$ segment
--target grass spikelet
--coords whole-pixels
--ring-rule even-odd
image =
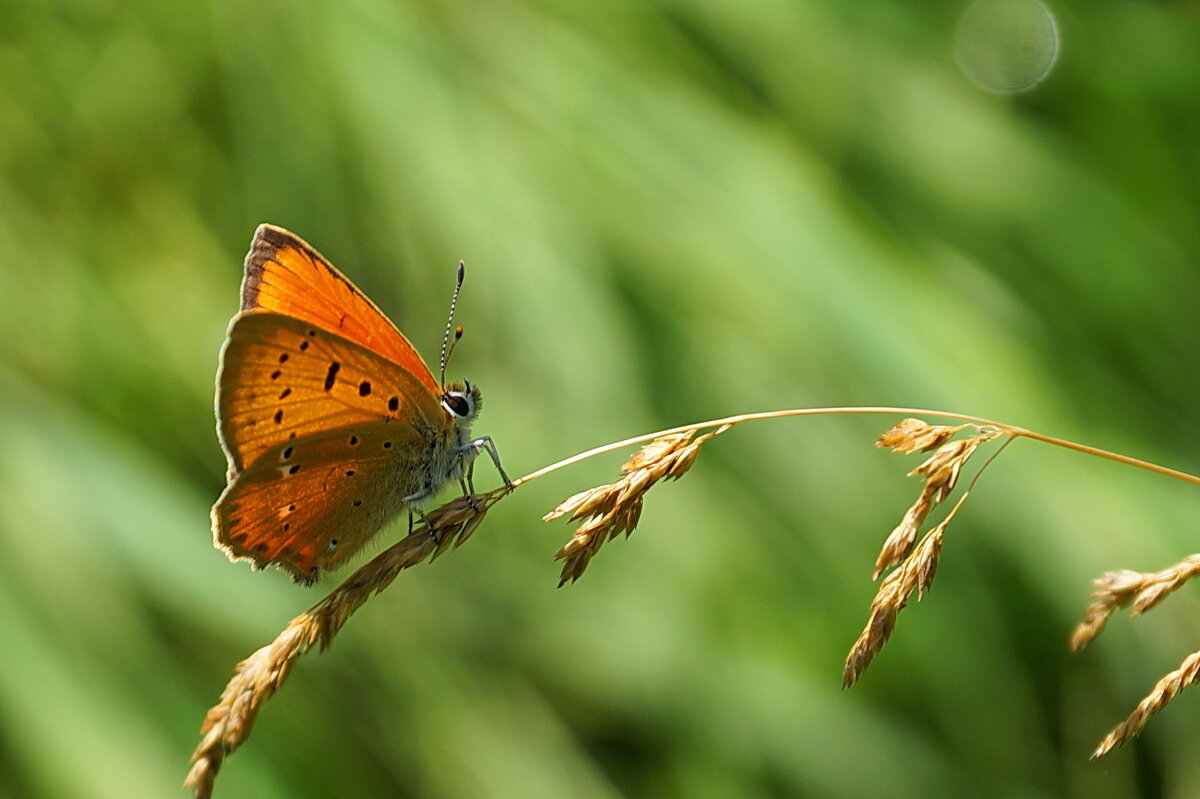
[[[1120,608],[1131,606],[1131,616],[1137,616],[1152,608],[1200,572],[1200,554],[1193,554],[1159,572],[1145,573],[1125,569],[1108,572],[1095,580],[1096,589],[1093,593],[1093,600],[1072,632],[1069,643],[1072,652],[1080,650],[1102,632],[1110,615]],[[1101,757],[1140,733],[1152,716],[1161,710],[1185,688],[1196,682],[1200,673],[1200,651],[1188,656],[1178,669],[1165,675],[1122,723],[1109,732],[1093,753],[1092,758]]]
[[[1108,733],[1092,754],[1092,759],[1100,757],[1139,734],[1144,728],[1152,716],[1161,710],[1185,688],[1195,683],[1200,675],[1200,652],[1194,652],[1186,658],[1179,668],[1163,677],[1125,720]]]
[[[1150,575],[1143,582],[1143,587],[1133,599],[1132,615],[1139,615],[1152,608],[1188,581],[1200,573],[1200,554],[1193,554],[1166,569]]]
[[[906,605],[910,596],[916,591],[920,600],[931,584],[940,559],[944,530],[948,519],[930,531],[898,568],[893,571],[883,580],[871,605],[868,621],[859,637],[852,646],[846,658],[843,671],[843,688],[849,687],[858,680],[892,634],[899,613]]]
[[[914,548],[914,543],[929,512],[955,489],[963,466],[981,445],[1004,435],[1005,431],[992,427],[928,425],[919,419],[909,418],[902,421],[881,436],[876,443],[902,453],[935,450],[924,462],[908,474],[923,477],[923,486],[917,499],[886,539],[875,564],[873,579],[877,579],[890,567],[897,566],[882,582],[871,605],[867,624],[847,655],[843,671],[843,687],[848,687],[857,681],[886,643],[893,631],[898,616],[915,590],[920,600],[932,584],[940,559],[945,529],[970,493],[970,488],[964,491],[953,508]],[[950,440],[955,434],[968,427],[978,430],[976,435],[957,440]],[[988,460],[976,475],[975,480],[992,460]]]
[[[948,440],[962,430],[973,425],[929,425],[919,419],[909,418],[902,421],[883,434],[876,443],[902,453],[936,449],[924,462],[910,472],[909,476],[920,475],[923,479],[922,489],[918,497],[886,539],[876,560],[872,579],[877,579],[885,571],[903,560],[909,553],[929,512],[954,489],[963,466],[980,445],[1001,436],[1002,431],[990,428],[976,428],[981,431],[976,435],[955,441]]]
[[[1078,651],[1083,648],[1103,630],[1110,615],[1118,609],[1129,604],[1140,589],[1141,582],[1147,575],[1129,570],[1120,570],[1106,573],[1095,581],[1096,589],[1093,593],[1094,601],[1087,606],[1080,621],[1076,625],[1071,634],[1069,644],[1070,651]]]
[[[968,425],[931,425],[919,419],[910,417],[903,420],[881,435],[876,442],[877,446],[889,448],[900,454],[906,454],[918,451],[926,451],[939,447]]]
[[[1102,631],[1110,615],[1118,609],[1132,604],[1131,615],[1137,616],[1152,608],[1200,572],[1200,554],[1193,554],[1165,569],[1152,573],[1143,573],[1130,570],[1119,570],[1106,573],[1095,580],[1096,589],[1093,593],[1094,600],[1085,610],[1082,618],[1072,632],[1070,639],[1071,651],[1079,651]]]
[[[231,754],[248,738],[261,705],[283,684],[294,660],[311,646],[315,630],[305,624],[305,616],[295,618],[272,643],[261,648],[235,666],[234,675],[222,693],[218,704],[209,710],[201,729],[203,738],[192,756],[192,766],[184,782],[184,787],[193,787],[195,797],[211,797],[216,776],[226,754]]]
[[[887,569],[899,562],[909,554],[927,514],[933,506],[931,496],[932,492],[926,488],[921,493],[916,502],[906,512],[900,523],[887,538],[876,561],[872,579],[876,580]]]
[[[677,479],[689,470],[703,444],[732,426],[725,424],[714,430],[694,438],[695,428],[673,433],[656,438],[629,457],[622,467],[617,480],[573,495],[543,517],[547,521],[566,516],[569,521],[584,518],[572,537],[555,555],[564,562],[558,586],[577,580],[586,569],[591,559],[605,543],[623,533],[628,536],[637,525],[642,511],[645,493],[659,481],[665,479]]]
[[[249,736],[260,708],[284,683],[295,661],[315,645],[324,650],[353,613],[372,596],[387,587],[401,570],[418,564],[448,547],[460,545],[476,528],[489,508],[511,489],[502,488],[485,494],[459,497],[433,510],[413,532],[360,568],[312,608],[291,620],[273,642],[261,648],[237,665],[217,704],[209,710],[201,729],[202,739],[191,757],[192,766],[184,782],[184,787],[192,787],[196,799],[206,799],[212,795],[215,779],[225,757],[237,749]]]
[[[931,492],[930,500],[935,504],[939,503],[953,490],[957,482],[961,469],[980,444],[990,441],[1000,434],[996,432],[985,432],[980,434],[941,445],[927,460],[910,472],[909,476],[921,475],[925,480],[926,489]]]

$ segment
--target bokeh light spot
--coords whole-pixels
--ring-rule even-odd
[[[1049,9],[1037,0],[979,0],[965,10],[956,28],[954,44],[955,60],[966,76],[982,88],[999,93],[1015,93],[1028,90],[1042,81],[1050,72],[1058,56],[1059,40],[1057,25]]]

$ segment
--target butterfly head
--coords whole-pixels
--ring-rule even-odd
[[[480,410],[482,401],[480,391],[478,387],[466,381],[462,383],[450,383],[445,385],[441,400],[442,407],[449,413],[457,426],[461,427],[468,426],[476,417]]]

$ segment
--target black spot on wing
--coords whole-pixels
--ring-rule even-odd
[[[399,402],[398,397],[394,396],[388,400],[388,409],[393,412],[397,411],[399,406]]]
[[[331,391],[337,374],[340,369],[340,363],[336,362],[331,362],[326,375],[324,385],[325,392]]]
[[[359,395],[365,397],[371,395],[371,385],[369,381],[364,380],[359,387]]]

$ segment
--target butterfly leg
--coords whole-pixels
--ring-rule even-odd
[[[422,523],[426,525],[429,537],[434,541],[435,545],[440,546],[442,542],[429,518],[419,508],[409,507],[409,536],[413,535],[414,523],[414,514],[420,517]]]
[[[478,507],[475,501],[475,489],[473,481],[474,460],[473,457],[467,462],[466,470],[459,468],[459,479],[463,494],[472,510],[478,511]],[[461,455],[462,459],[466,459],[468,454],[474,455],[473,451]]]
[[[465,494],[474,495],[475,489],[473,481],[474,463],[473,457],[468,463],[465,473],[460,473],[460,483]]]
[[[468,443],[467,448],[476,453],[481,450],[486,451],[492,459],[495,466],[506,487],[511,488],[512,482],[507,475],[502,466],[500,460],[495,444],[490,436],[481,436]]]

